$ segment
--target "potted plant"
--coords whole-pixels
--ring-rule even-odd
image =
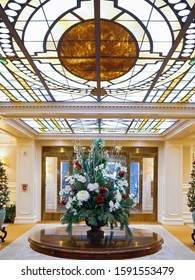
[[[105,147],[105,142],[101,139],[93,141],[87,154],[85,147],[78,145],[74,147],[75,157],[73,175],[67,177],[65,188],[60,192],[61,200],[65,206],[65,212],[61,218],[63,224],[68,223],[67,230],[70,231],[73,223],[78,223],[82,221],[85,221],[87,225],[91,227],[91,229],[88,233],[98,232],[102,226],[109,224],[112,228],[118,224],[120,224],[120,229],[126,228],[129,233],[130,233],[128,225],[128,218],[130,215],[130,209],[136,205],[136,199],[132,196],[128,194],[128,184],[126,177],[127,167],[116,161],[110,169],[107,164],[109,158],[109,154]],[[116,155],[119,155],[120,147],[115,147]]]
[[[192,164],[191,179],[190,183],[189,181],[190,186],[187,193],[187,204],[189,208],[190,212],[192,212],[192,217],[194,225],[195,227],[195,159]]]
[[[14,223],[16,212],[16,206],[14,202],[10,202],[6,207],[5,209],[6,211],[5,219],[4,222],[7,223]]]

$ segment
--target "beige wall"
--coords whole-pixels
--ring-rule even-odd
[[[191,163],[191,151],[190,146],[184,146],[183,149],[183,184],[188,184],[190,180],[190,175],[192,166]]]

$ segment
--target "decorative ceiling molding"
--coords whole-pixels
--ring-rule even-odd
[[[194,129],[195,127],[195,120],[184,120],[182,121],[181,121],[175,125],[174,124],[174,128],[170,129],[164,133],[164,140],[173,139],[173,138],[182,139],[190,137],[194,134],[194,130],[192,132],[192,128]]]
[[[111,140],[130,141],[137,141],[137,143],[140,141],[159,141],[163,142],[164,141],[164,137],[162,136],[153,136],[145,135],[147,136],[133,135],[121,135],[121,134],[113,136],[114,135],[106,134],[92,134],[94,135],[88,134],[83,134],[79,135],[73,134],[66,134],[60,135],[56,133],[56,134],[51,135],[51,133],[49,133],[45,135],[40,135],[36,136],[36,140],[50,140],[48,141],[55,140],[59,141],[62,140],[89,140],[99,138],[107,140]]]
[[[5,133],[10,136],[16,139],[23,138],[29,138],[33,139],[34,138],[34,134],[28,129],[27,129],[20,125],[17,125],[17,122],[15,120],[5,119],[1,118],[0,121],[0,133]]]
[[[155,104],[147,103],[103,103],[105,102],[97,103],[93,103],[55,102],[43,102],[39,103],[35,102],[21,103],[13,102],[15,103],[0,103],[0,116],[4,118],[8,118],[41,117],[73,117],[88,118],[92,117],[111,118],[144,118],[181,119],[195,119],[195,104],[177,103],[153,103]]]

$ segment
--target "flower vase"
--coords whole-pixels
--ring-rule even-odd
[[[195,226],[195,210],[193,210],[192,214],[192,218],[194,226]]]
[[[96,226],[90,224],[90,222],[86,219],[85,221],[87,226],[91,227],[91,229],[87,231],[87,235],[88,237],[97,238],[102,238],[104,235],[104,231],[100,229],[102,228],[102,227],[106,225],[107,224],[103,221],[99,221]]]
[[[6,211],[5,209],[0,209],[0,228],[1,228],[3,224],[5,219]]]

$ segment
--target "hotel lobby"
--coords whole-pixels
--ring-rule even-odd
[[[112,167],[117,160],[113,151],[116,146],[121,148],[119,159],[127,168],[128,193],[136,196],[137,204],[131,211],[128,224],[147,226],[151,225],[155,226],[159,225],[181,240],[186,231],[188,240],[183,242],[187,246],[194,247],[191,235],[194,228],[191,212],[187,204],[187,193],[190,186],[190,178],[195,158],[195,11],[194,0],[74,0],[29,1],[25,0],[2,0],[0,4],[0,158],[5,165],[11,202],[16,206],[14,222],[6,226],[8,234],[4,243],[10,238],[9,244],[36,225],[60,223],[60,218],[66,209],[60,194],[64,187],[66,177],[72,174],[75,160],[75,145],[82,145],[88,150],[93,140],[102,139],[109,154],[108,166]],[[20,226],[25,229],[20,232]],[[2,244],[1,250],[7,244]]]

